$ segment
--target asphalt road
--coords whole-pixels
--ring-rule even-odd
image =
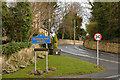
[[[84,75],[80,75],[64,76],[58,76],[58,78],[71,77],[80,77],[95,78],[118,78],[119,74],[118,73],[118,64],[120,64],[118,61],[118,55],[111,53],[104,52],[100,52],[99,57],[100,55],[100,65],[102,65],[105,69],[106,67],[106,71],[102,72],[95,73]],[[65,45],[61,46],[58,46],[59,50],[60,48],[63,53],[61,54],[64,55],[76,58],[90,62],[97,64],[96,63],[96,51],[94,50],[87,49],[85,48],[81,45]]]

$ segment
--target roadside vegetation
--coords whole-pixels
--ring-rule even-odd
[[[28,41],[30,34],[31,26],[33,25],[31,25],[33,20],[32,17],[32,12],[30,6],[31,8],[31,3],[29,2],[21,2],[13,3],[10,7],[10,3],[8,6],[6,2],[2,2],[2,34],[3,38],[5,36],[7,36],[9,40],[9,42],[15,41],[13,42],[28,42]]]
[[[120,40],[120,33],[117,32],[120,32],[120,24],[118,22],[120,18],[119,16],[118,16],[120,12],[119,8],[120,2],[109,2],[111,3],[107,2],[94,2],[93,5],[91,4],[93,12],[92,10],[92,16],[90,22],[91,23],[86,25],[87,27],[87,31],[89,34],[89,36],[90,40],[94,40],[94,37],[93,37],[95,33],[100,33],[102,36],[102,40],[106,40],[114,42],[119,42]]]
[[[118,21],[117,17],[115,14],[117,13],[115,9],[115,8],[118,8],[118,5],[113,7],[114,9],[110,10],[109,6],[113,4],[114,3],[110,3],[106,8],[105,5],[107,4],[100,4],[94,3],[95,4],[93,8],[93,13],[92,13],[94,17],[90,21],[94,24],[87,25],[87,32],[83,29],[81,27],[83,19],[81,16],[84,15],[77,15],[85,9],[81,6],[80,8],[80,4],[73,3],[72,2],[70,6],[68,5],[69,3],[64,4],[63,8],[62,6],[61,8],[61,3],[57,4],[56,2],[49,3],[39,2],[14,2],[12,3],[2,2],[2,35],[3,37],[7,37],[8,43],[3,45],[2,46],[2,54],[8,57],[12,54],[15,56],[14,53],[16,53],[22,49],[27,47],[31,47],[31,37],[38,35],[42,30],[41,29],[45,30],[41,33],[44,33],[44,35],[47,31],[49,35],[51,31],[52,32],[55,32],[55,36],[52,41],[52,43],[48,45],[49,48],[53,47],[54,49],[58,49],[57,40],[58,39],[74,39],[74,25],[75,25],[75,36],[77,40],[78,40],[85,37],[87,33],[88,32],[91,38],[95,32],[94,33],[95,30],[99,32],[103,35],[104,34],[103,39],[119,38],[117,37],[120,35],[115,36],[115,35],[119,28],[116,22],[117,21]],[[29,71],[34,70],[34,62],[26,66],[22,69],[16,72],[8,74],[3,75],[3,78],[35,78],[50,77],[54,76],[73,75],[81,75],[86,74],[103,71],[106,69],[102,68],[95,68],[96,64],[93,64],[88,62],[73,58],[65,56],[59,55],[61,56],[56,56],[50,55],[49,58],[49,67],[56,67],[56,71],[51,72],[47,74],[39,75],[41,76],[33,75],[29,75]],[[37,62],[37,68],[43,70],[45,69],[45,59],[44,59]],[[99,13],[106,15],[107,13],[108,12],[103,10],[109,8],[108,13],[110,11],[112,13],[105,16],[106,23],[103,19],[101,21],[101,18],[105,18],[100,15],[98,15]],[[20,63],[24,64],[28,61],[27,58],[20,55],[23,60],[19,59]],[[20,57],[18,55],[17,59],[16,56],[14,61],[13,59],[13,61],[15,65],[19,62],[14,62]],[[110,33],[113,37],[107,38],[106,35]],[[44,44],[40,44],[41,47],[46,47],[46,45]],[[100,9],[99,6],[102,5],[104,8]],[[34,55],[32,59],[31,57],[30,60],[34,61]],[[10,65],[10,67],[15,68],[14,65]],[[8,68],[10,70],[8,66],[9,64],[4,68]],[[107,33],[103,33],[104,29]],[[112,15],[112,17],[107,18],[107,17]],[[77,8],[71,8],[73,6]],[[51,30],[52,27],[54,31]],[[97,18],[96,15],[97,15],[99,16]],[[113,35],[112,32],[115,32]],[[100,24],[104,23],[104,25]],[[82,12],[85,13],[86,15],[86,12]],[[76,19],[75,24],[74,22]],[[65,9],[65,11],[62,10]],[[115,26],[115,28],[112,27]],[[109,30],[113,29],[112,30],[112,31]],[[58,13],[61,12],[63,13]],[[61,19],[63,20],[58,20]],[[49,26],[50,23],[50,28]],[[93,27],[88,27],[91,26]],[[102,28],[105,27],[107,28]],[[24,52],[25,53],[28,51]]]
[[[10,55],[15,53],[19,51],[24,48],[31,47],[31,43],[27,42],[13,42],[9,43],[2,45],[2,54],[7,56],[8,59]]]
[[[28,73],[32,70],[34,70],[34,64],[30,66],[25,68],[26,69],[22,69],[14,73],[8,74],[1,76],[4,78],[37,78],[50,77],[57,76],[72,75],[80,75],[93,73],[103,71],[105,70],[103,67],[99,68],[94,67],[96,66],[96,64],[90,63],[86,61],[83,61],[78,59],[65,56],[59,55],[61,56],[57,55],[50,55],[48,59],[49,59],[49,67],[56,67],[56,70],[47,74],[48,73],[45,73],[41,75],[37,76],[39,75],[31,75]],[[37,62],[37,69],[44,70],[45,68],[45,59],[43,59]]]
[[[81,36],[85,37],[87,33],[84,29],[81,28],[82,24],[82,18],[76,15],[78,14],[76,12],[72,12],[70,9],[70,12],[64,16],[63,21],[60,26],[60,28],[57,35],[58,35],[58,39],[69,39],[73,40],[74,38],[74,25],[75,27],[75,39],[78,40],[80,40],[78,39],[83,37]]]

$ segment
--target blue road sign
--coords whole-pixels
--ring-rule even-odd
[[[37,43],[50,43],[50,37],[48,35],[47,37],[42,34],[40,34],[36,37],[32,37],[31,41],[32,40],[31,42],[32,44]]]

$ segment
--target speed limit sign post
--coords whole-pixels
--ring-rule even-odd
[[[100,33],[96,33],[94,36],[94,38],[97,42],[97,68],[99,65],[99,42],[102,38],[102,35]]]

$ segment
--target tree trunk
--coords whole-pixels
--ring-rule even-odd
[[[33,35],[37,30],[35,27],[36,27],[36,23],[37,22],[33,23],[34,28],[32,29],[31,34],[28,40],[30,41],[30,40]],[[33,32],[32,33],[32,31],[33,31]]]
[[[62,38],[63,40],[64,38],[64,34],[65,30],[63,26]]]
[[[22,30],[20,34],[21,34],[21,43],[22,41]]]
[[[17,34],[17,42],[19,42],[19,34]]]
[[[62,39],[64,39],[64,33],[62,33]]]

